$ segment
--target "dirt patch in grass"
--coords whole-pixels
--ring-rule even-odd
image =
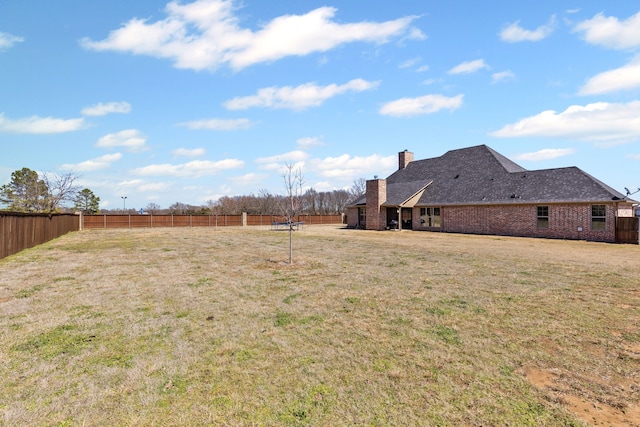
[[[0,424],[13,425],[497,425],[639,425],[640,337],[639,246],[421,232],[369,232],[329,226],[310,226],[294,234],[294,265],[288,265],[288,234],[272,232],[265,228],[98,230],[74,233],[0,261]]]
[[[620,383],[616,385],[618,396],[608,395],[598,395],[582,394],[583,390],[571,386],[577,382],[567,378],[572,373],[565,373],[558,370],[548,370],[531,367],[524,370],[526,378],[536,387],[552,399],[558,401],[579,418],[591,425],[614,426],[635,426],[640,425],[640,407],[637,402],[624,404],[620,403],[620,395],[632,395],[637,393],[640,389],[636,383]],[[605,387],[606,379],[598,378],[590,378],[589,382],[600,383]]]

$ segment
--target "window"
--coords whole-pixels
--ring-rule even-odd
[[[360,207],[358,209],[358,226],[363,227],[363,229],[366,225],[366,208]]]
[[[542,229],[548,229],[549,227],[549,207],[547,206],[538,206],[537,209],[537,228]]]
[[[438,207],[427,207],[423,208],[420,208],[421,225],[424,227],[441,227],[441,223],[440,208]]]
[[[606,230],[606,205],[591,205],[591,230]]]

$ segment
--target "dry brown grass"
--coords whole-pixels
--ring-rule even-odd
[[[0,424],[17,425],[524,425],[639,424],[640,342],[640,246],[416,232],[367,232],[318,225],[294,234],[294,266],[288,266],[288,234],[259,228],[106,230],[75,233],[0,261]]]

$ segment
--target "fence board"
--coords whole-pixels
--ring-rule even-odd
[[[617,217],[616,220],[616,243],[624,243],[639,244],[639,224],[640,218],[636,217]]]
[[[84,215],[83,220],[83,229],[117,228],[164,227],[215,227],[242,226],[242,215],[118,215]],[[310,225],[339,224],[343,223],[343,215],[299,215],[297,221]],[[284,217],[275,215],[246,215],[246,226],[268,226],[275,222],[285,222]]]
[[[80,216],[72,214],[56,214],[52,215],[44,214],[31,214],[7,212],[0,212],[0,259],[16,253],[22,250],[30,248],[56,238],[71,231],[78,231],[80,227]]]

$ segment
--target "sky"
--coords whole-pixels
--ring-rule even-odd
[[[438,157],[450,150],[485,144],[530,170],[576,166],[623,193],[640,188],[640,3],[633,1],[560,0],[555,2],[495,0],[489,9],[477,0],[348,0],[281,0],[268,2],[257,0],[138,1],[122,0],[0,0],[0,185],[10,182],[12,172],[24,167],[49,174],[74,173],[81,188],[90,188],[101,200],[101,209],[140,209],[153,203],[165,208],[177,202],[202,206],[221,197],[267,192],[284,195],[283,169],[287,164],[301,169],[305,186],[320,191],[349,188],[357,178],[388,177],[398,166],[397,152],[409,149],[419,159]]]

